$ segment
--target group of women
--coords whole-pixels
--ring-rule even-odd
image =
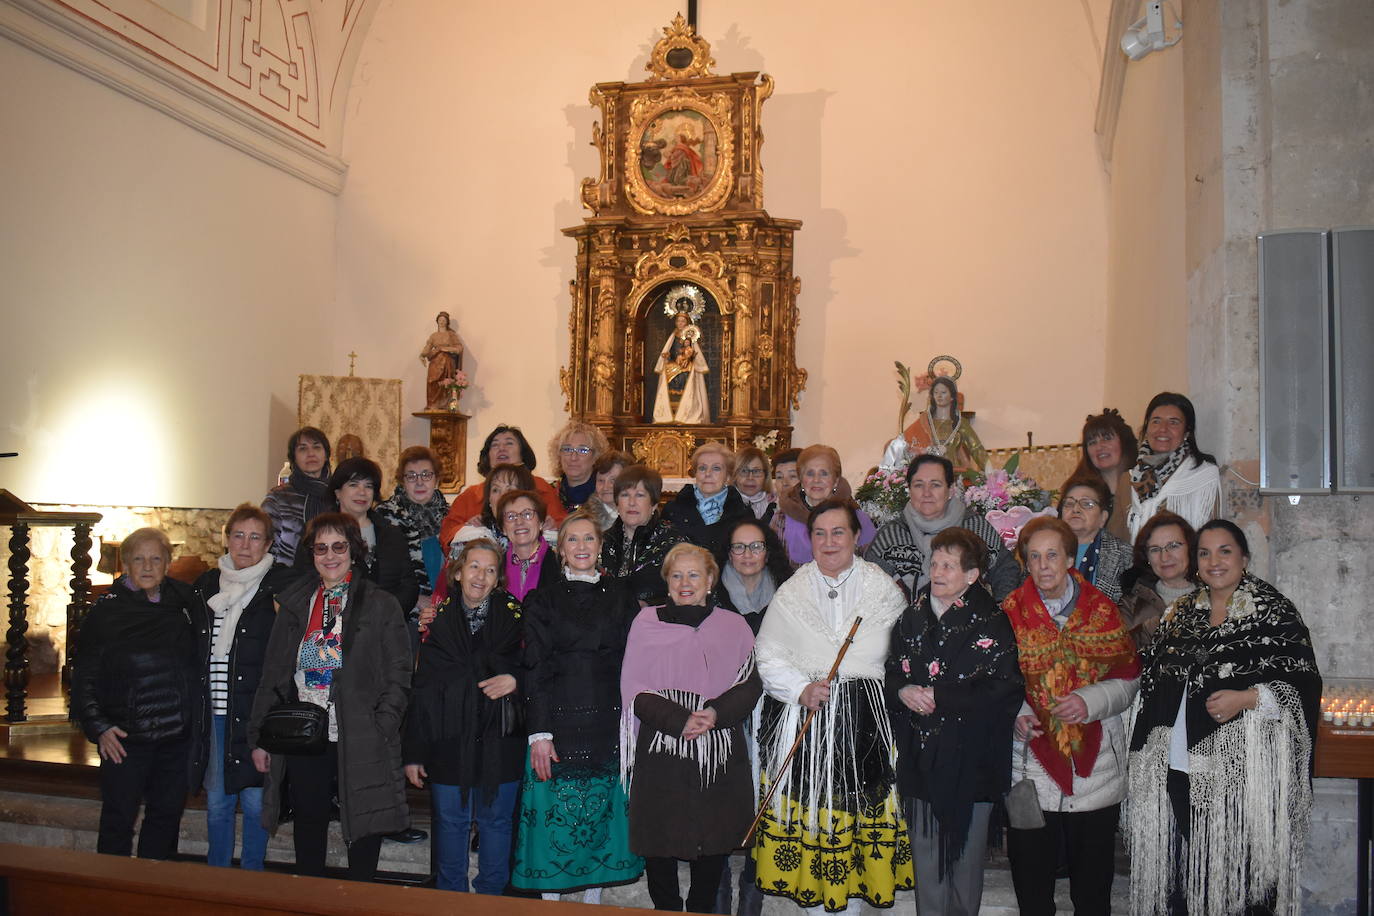
[[[852,501],[836,450],[822,444],[769,456],[708,441],[691,457],[692,481],[665,504],[659,473],[610,448],[597,428],[573,421],[549,445],[561,476],[549,484],[533,476],[536,454],[518,427],[498,426],[478,456],[483,480],[446,505],[427,449],[403,452],[395,494],[378,506],[379,470],[364,458],[329,469],[329,442],[315,429],[291,437],[292,480],[230,517],[224,558],[193,589],[164,578],[171,545],[151,528],[124,541],[127,574],[96,604],[80,636],[73,702],[103,757],[101,851],[128,854],[139,799],[147,803],[139,854],[168,855],[189,779],[208,788],[212,865],[231,861],[236,805],[244,808],[243,866],[261,868],[267,833],[292,808],[297,870],[320,875],[334,799],[355,879],[374,875],[382,838],[408,827],[404,780],[430,791],[438,887],[467,891],[471,830],[478,831],[477,892],[599,896],[601,888],[646,879],[656,909],[757,913],[764,893],[833,912],[888,906],[914,885],[919,912],[977,913],[986,845],[1008,809],[1007,852],[1021,912],[1053,913],[1056,875],[1066,871],[1076,912],[1109,912],[1121,805],[1128,795],[1133,907],[1142,912],[1265,912],[1292,903],[1310,799],[1308,772],[1320,684],[1309,636],[1293,603],[1246,570],[1250,550],[1240,527],[1221,519],[1217,463],[1198,448],[1192,403],[1168,392],[1151,401],[1138,438],[1114,410],[1087,420],[1080,466],[1062,487],[1058,518],[1033,518],[1012,550],[962,501],[950,459],[922,450],[906,466],[910,503],[901,517],[878,528]],[[330,736],[323,755],[271,754],[257,746],[262,720],[275,705],[299,699],[327,709]],[[736,903],[727,856],[748,849]],[[178,703],[167,702],[169,678],[187,687]],[[686,893],[678,884],[678,862],[691,863]]]

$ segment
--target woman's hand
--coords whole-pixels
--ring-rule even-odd
[[[423,764],[409,764],[404,766],[404,772],[407,779],[415,788],[424,788],[424,781],[427,777],[427,773]]]
[[[811,710],[818,710],[830,697],[831,688],[829,684],[823,681],[817,681],[809,684],[803,689],[799,698],[799,704]]]
[[[1243,711],[1256,708],[1258,701],[1257,689],[1251,688],[1242,691],[1230,690],[1218,690],[1209,695],[1205,703],[1208,714],[1218,723],[1228,722]]]
[[[418,624],[421,629],[427,629],[437,616],[437,610],[434,605],[432,596],[421,596],[418,604],[420,611],[418,618]]]
[[[116,726],[111,726],[99,735],[98,744],[100,756],[104,759],[117,764],[122,762],[127,754],[119,738],[127,737],[128,732]]]
[[[255,748],[252,752],[252,760],[256,770],[260,773],[265,774],[269,772],[271,764],[271,756],[269,752],[260,748]]]
[[[1069,724],[1081,724],[1086,722],[1088,714],[1086,703],[1077,693],[1069,693],[1068,695],[1056,697],[1056,705],[1051,708],[1051,715],[1062,722]]]
[[[907,685],[900,690],[898,695],[903,704],[912,711],[927,716],[935,711],[934,688],[914,685]]]
[[[1017,739],[1023,741],[1031,740],[1042,735],[1043,731],[1039,725],[1038,718],[1033,714],[1021,715],[1015,720],[1014,731]]]
[[[552,740],[542,739],[533,743],[530,748],[531,764],[536,776],[539,781],[548,781],[551,777],[551,765],[555,762],[561,762],[555,750]]]
[[[488,699],[495,700],[514,692],[517,685],[515,678],[508,674],[500,674],[479,682],[477,686],[481,689]]]
[[[691,713],[682,733],[683,738],[690,740],[698,737],[713,729],[717,722],[717,714],[714,708],[709,707]]]

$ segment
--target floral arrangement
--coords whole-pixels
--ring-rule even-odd
[[[966,506],[985,517],[998,531],[1009,548],[1014,545],[1021,528],[1032,518],[1038,515],[1056,515],[1055,509],[1050,508],[1055,493],[1040,488],[1034,479],[1018,470],[1020,454],[1016,453],[1003,468],[984,472],[970,471],[963,474],[963,497]]]
[[[770,458],[774,453],[778,445],[779,431],[775,429],[766,433],[755,436],[752,440],[752,444]]]
[[[448,410],[456,412],[459,408],[458,402],[461,394],[470,384],[468,375],[461,369],[455,371],[452,377],[444,381],[444,386],[450,391],[450,399],[448,405]]]
[[[877,469],[869,474],[858,488],[854,495],[860,506],[873,520],[877,525],[899,518],[908,500],[908,489],[904,473],[900,470],[887,470]]]

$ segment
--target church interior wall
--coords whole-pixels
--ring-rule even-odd
[[[228,506],[262,497],[284,459],[284,443],[295,423],[297,373],[340,368],[325,364],[333,283],[335,198],[9,40],[0,39],[0,118],[7,140],[0,144],[0,250],[3,254],[5,359],[0,360],[0,383],[5,405],[0,451],[19,451],[19,459],[4,459],[0,484],[31,502],[168,506]]]
[[[984,441],[990,446],[1076,441],[1083,416],[1103,401],[1108,186],[1091,129],[1101,51],[1086,15],[1016,17],[1025,30],[1013,47],[987,39],[1003,30],[1013,4],[832,5],[753,1],[704,6],[699,26],[712,45],[717,72],[767,71],[779,87],[763,109],[765,206],[775,216],[801,219],[795,267],[802,280],[797,354],[811,378],[795,417],[795,442],[833,441],[852,476],[875,463],[898,418],[894,359],[921,368],[936,354],[954,354],[964,365],[962,387]],[[594,5],[389,4],[378,11],[359,60],[343,147],[351,171],[340,201],[336,351],[358,348],[360,374],[402,375],[410,402],[419,399],[424,372],[416,356],[438,310],[449,309],[468,348],[464,366],[474,377],[462,403],[477,418],[469,425],[469,473],[482,437],[495,422],[514,422],[541,436],[562,422],[556,369],[567,360],[568,286],[576,249],[559,231],[582,220],[577,183],[597,170],[587,89],[596,81],[641,80],[649,51],[675,5],[608,1]],[[408,441],[427,434],[422,420],[403,427]]]

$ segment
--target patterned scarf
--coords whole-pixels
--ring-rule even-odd
[[[1156,454],[1145,441],[1140,444],[1137,461],[1130,471],[1132,486],[1142,504],[1154,497],[1186,459],[1193,455],[1191,440],[1185,436],[1183,443],[1175,450],[1161,454]]]
[[[715,494],[708,496],[703,494],[698,488],[694,490],[697,508],[705,524],[710,525],[718,521],[723,513],[723,508],[729,488],[723,488]]]
[[[1072,795],[1073,775],[1090,776],[1102,741],[1102,723],[1065,723],[1049,715],[1057,699],[1077,688],[1109,678],[1133,679],[1139,675],[1140,667],[1133,642],[1114,603],[1086,581],[1077,570],[1068,571],[1079,591],[1074,609],[1062,631],[1055,625],[1032,579],[1028,579],[1005,600],[1002,606],[1015,631],[1028,700],[1044,733],[1032,741],[1030,747],[1045,770],[1065,795]]]
[[[397,485],[392,496],[378,506],[378,512],[388,521],[400,528],[406,535],[411,563],[424,594],[428,594],[431,590],[424,562],[422,544],[427,538],[437,536],[449,507],[444,495],[436,488],[429,499],[423,505],[408,498],[403,485]]]

